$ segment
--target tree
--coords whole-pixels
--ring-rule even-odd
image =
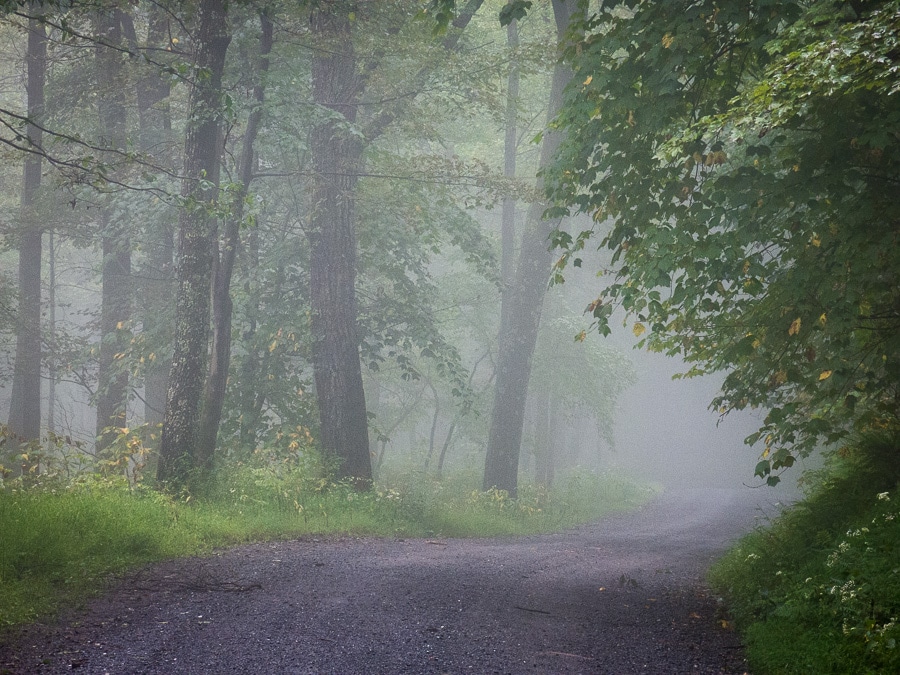
[[[144,230],[148,251],[145,267],[138,271],[144,280],[142,323],[142,337],[152,345],[145,359],[144,380],[144,419],[152,428],[163,423],[171,360],[170,356],[172,279],[174,246],[174,231],[171,208],[159,206],[155,211],[155,218],[148,218]],[[171,148],[173,144],[172,117],[169,102],[171,91],[171,81],[165,77],[159,54],[163,53],[170,42],[170,17],[162,6],[154,4],[147,9],[147,41],[142,49],[139,43],[132,16],[123,12],[123,28],[132,55],[145,54],[151,66],[140,72],[134,85],[139,127],[139,149],[157,165],[174,174]]]
[[[351,31],[351,17],[356,7],[343,3],[324,3],[312,11],[310,22],[314,35],[323,40],[323,47],[316,51],[312,66],[312,91],[314,103],[330,114],[311,131],[310,142],[314,175],[310,225],[310,294],[313,361],[321,423],[321,443],[327,454],[338,460],[337,476],[354,479],[362,488],[372,481],[372,473],[365,402],[359,354],[355,283],[357,262],[354,195],[361,166],[363,143],[354,126],[362,80],[358,70]]]
[[[207,469],[205,465],[197,465],[196,448],[201,396],[205,378],[210,316],[210,281],[212,273],[212,250],[216,229],[215,206],[217,199],[222,142],[221,129],[223,103],[221,86],[226,52],[231,39],[225,7],[221,0],[201,0],[197,7],[197,29],[188,123],[184,148],[184,175],[181,195],[184,203],[179,215],[177,262],[176,312],[174,350],[159,457],[157,477],[161,483],[184,484],[192,468]]]
[[[226,391],[227,376],[230,364],[233,303],[231,296],[231,283],[244,215],[244,207],[256,164],[255,143],[262,121],[264,97],[264,78],[269,66],[269,56],[273,41],[273,25],[271,20],[263,11],[260,15],[261,31],[254,97],[255,107],[250,113],[242,144],[242,149],[238,167],[239,175],[231,196],[231,209],[226,218],[221,251],[215,259],[212,296],[213,322],[212,349],[208,373],[203,395],[202,412],[198,431],[197,454],[201,464],[209,465],[214,454]]]
[[[548,236],[555,226],[542,216],[546,205],[536,201],[529,209],[517,264],[514,291],[503,294],[501,316],[505,321],[500,330],[495,395],[485,463],[483,485],[485,490],[495,487],[516,496],[518,482],[518,467],[531,362],[537,338],[544,295],[550,275],[552,257],[548,250]],[[563,91],[571,76],[571,68],[561,63],[554,70],[551,86],[548,119],[552,120],[562,102]],[[559,44],[562,44],[577,11],[574,0],[565,1],[554,0],[553,6]],[[543,135],[540,168],[548,166],[559,145],[560,134],[549,128]]]
[[[129,373],[117,364],[126,348],[130,337],[131,305],[131,245],[124,213],[116,204],[113,195],[108,195],[99,217],[102,243],[102,281],[96,433],[98,451],[104,450],[114,439],[114,434],[103,432],[108,427],[125,427]],[[96,64],[99,118],[103,144],[113,152],[125,152],[127,143],[126,84],[123,59],[124,36],[123,32],[124,12],[116,8],[99,9],[94,21],[97,38]]]
[[[356,57],[353,24],[358,22],[357,3],[335,1],[322,3],[311,11],[311,29],[324,45],[312,58],[312,98],[323,114],[309,135],[313,174],[309,234],[310,248],[310,297],[313,364],[320,415],[321,444],[326,454],[337,462],[337,477],[351,479],[362,488],[372,483],[367,417],[359,353],[356,289],[357,245],[355,196],[365,152],[408,108],[426,85],[435,65],[428,63],[414,72],[407,86],[412,95],[399,97],[395,105],[382,107],[367,120],[357,120],[360,98],[387,54],[379,49],[361,64]],[[453,23],[454,31],[443,39],[443,48],[453,49],[482,0],[470,0]],[[390,27],[388,34],[398,33],[409,23],[407,14],[399,26]]]
[[[558,122],[568,137],[549,181],[551,195],[561,204],[589,213],[606,232],[600,245],[611,250],[615,276],[588,309],[604,333],[613,307],[620,304],[633,315],[633,330],[651,348],[682,356],[693,365],[689,374],[723,370],[730,372],[713,406],[722,414],[749,407],[767,410],[762,427],[746,441],[764,443],[756,474],[775,485],[778,471],[824,442],[837,445],[854,433],[873,428],[897,428],[900,366],[900,285],[898,136],[892,131],[900,117],[896,52],[900,31],[900,2],[849,3],[821,0],[748,3],[670,2],[620,3],[591,16],[584,36],[567,54],[577,74]],[[565,250],[559,266],[578,259],[591,231],[573,237],[560,232],[555,239]]]
[[[27,101],[26,154],[24,164],[20,211],[21,229],[19,240],[19,284],[18,317],[15,367],[9,418],[9,429],[24,441],[40,438],[41,405],[40,392],[41,370],[41,273],[43,228],[36,215],[36,196],[41,184],[43,134],[41,120],[44,109],[44,87],[46,74],[47,38],[44,25],[38,17],[30,17],[28,21],[28,37],[26,55],[27,79]]]

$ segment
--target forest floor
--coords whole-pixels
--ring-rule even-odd
[[[761,489],[668,491],[634,512],[607,517],[598,523],[557,534],[502,539],[416,539],[320,538],[255,544],[222,551],[210,557],[176,560],[139,570],[116,582],[107,593],[52,623],[32,625],[5,636],[0,644],[0,673],[180,674],[237,673],[610,673],[745,673],[741,645],[703,581],[706,568],[731,541],[777,511]]]

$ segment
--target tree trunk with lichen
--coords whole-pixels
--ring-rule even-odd
[[[311,13],[311,28],[323,48],[316,50],[312,65],[313,99],[324,113],[311,132],[310,147],[314,172],[310,220],[310,290],[313,363],[321,426],[321,444],[326,456],[335,462],[338,479],[348,479],[363,490],[372,483],[372,466],[369,447],[368,425],[360,359],[355,286],[357,262],[355,195],[364,143],[353,131],[357,110],[357,97],[361,86],[353,46],[350,15],[355,6],[344,2],[322,2]]]
[[[224,3],[220,0],[203,0],[198,7],[198,30],[194,60],[196,76],[191,89],[189,104],[189,119],[185,141],[184,166],[181,195],[184,202],[179,216],[177,248],[174,349],[159,456],[157,480],[172,487],[184,485],[197,465],[196,448],[201,399],[205,377],[210,315],[210,286],[213,269],[213,245],[216,233],[216,219],[211,210],[218,196],[219,171],[222,142],[221,125],[223,100],[221,84],[226,52],[231,39]]]

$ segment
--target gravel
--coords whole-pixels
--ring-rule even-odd
[[[702,580],[707,567],[730,542],[776,508],[757,504],[766,495],[753,489],[667,492],[637,511],[557,534],[518,538],[470,539],[417,539],[327,538],[257,544],[226,550],[206,558],[184,559],[155,565],[127,576],[105,595],[50,624],[37,624],[5,637],[0,647],[0,673],[166,674],[249,673],[604,673],[626,675],[633,673],[746,673],[740,642]]]

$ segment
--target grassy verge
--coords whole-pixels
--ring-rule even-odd
[[[545,532],[593,520],[604,514],[638,505],[649,497],[650,491],[611,475],[580,474],[560,483],[552,492],[530,485],[523,486],[519,499],[510,501],[504,493],[478,491],[476,475],[456,475],[441,481],[408,473],[389,476],[370,493],[361,494],[322,479],[260,467],[225,471],[198,497],[177,500],[148,489],[130,489],[124,481],[93,478],[69,485],[53,484],[0,491],[0,628],[27,623],[76,602],[103,587],[103,578],[134,566],[163,559],[207,553],[214,548],[259,540],[296,537],[316,533],[345,533],[380,536],[480,536]]]
[[[711,583],[724,597],[747,646],[751,669],[760,675],[802,673],[830,674],[900,672],[900,489],[898,485],[898,446],[895,438],[869,439],[852,451],[836,457],[816,479],[808,497],[768,526],[747,536],[711,570]]]

